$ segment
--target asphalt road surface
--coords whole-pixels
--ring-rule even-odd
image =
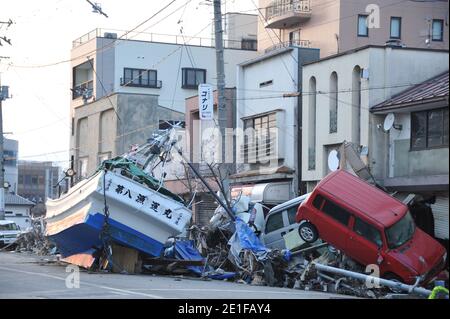
[[[0,299],[30,298],[35,299],[110,299],[115,298],[120,299],[137,298],[164,299],[168,298],[191,299],[316,299],[346,298],[343,296],[318,292],[314,292],[291,289],[249,285],[222,281],[210,280],[206,281],[194,278],[167,276],[139,275],[130,275],[95,273],[88,273],[82,270],[79,274],[79,288],[74,287],[73,272],[66,272],[66,265],[46,261],[44,257],[40,257],[24,253],[0,252]]]

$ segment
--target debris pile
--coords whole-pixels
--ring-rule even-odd
[[[55,245],[48,240],[44,235],[45,222],[42,217],[32,220],[32,227],[18,236],[14,244],[16,252],[31,252],[38,255],[48,255],[56,253],[56,249]]]

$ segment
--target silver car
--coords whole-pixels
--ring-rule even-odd
[[[265,227],[260,237],[266,247],[274,249],[286,249],[284,237],[288,232],[297,231],[299,224],[296,223],[295,218],[299,206],[310,194],[306,194],[295,198],[276,206],[270,210],[265,220]]]

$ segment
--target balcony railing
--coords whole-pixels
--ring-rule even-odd
[[[155,88],[159,89],[162,88],[162,81],[158,80],[149,80],[148,82],[142,83],[138,83],[134,80],[133,82],[133,79],[127,79],[121,78],[120,81],[120,85],[123,86],[132,87],[151,88]]]
[[[267,53],[284,48],[293,47],[300,47],[309,48],[310,46],[310,41],[308,40],[295,40],[297,41],[292,41],[280,42],[266,49],[265,48],[265,53]]]
[[[92,97],[93,91],[93,81],[91,80],[82,83],[74,87],[72,91],[73,93],[73,99],[80,98],[78,97],[84,96],[85,98],[89,98]]]
[[[129,40],[135,40],[158,43],[168,43],[181,45],[185,45],[207,47],[215,47],[215,38],[208,38],[184,35],[176,35],[152,33],[137,31],[128,31],[113,29],[105,29],[97,28],[72,41],[72,48],[75,48],[97,38],[103,38],[110,39],[114,41]],[[229,49],[235,49],[255,51],[256,47],[254,43],[243,43],[243,40],[231,39],[224,39],[223,42],[224,48]]]
[[[267,23],[266,28],[280,28],[291,27],[294,25],[298,24],[304,20],[310,18],[311,14],[311,7],[310,0],[275,0],[270,6],[266,7],[266,14],[265,18]]]

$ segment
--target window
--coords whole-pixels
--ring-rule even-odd
[[[309,124],[308,137],[308,170],[316,170],[316,103],[317,99],[316,86],[316,81],[315,77],[310,77],[309,89],[311,93],[308,98],[309,98],[309,110],[308,108],[309,117],[308,126]]]
[[[328,200],[325,200],[322,210],[322,212],[344,225],[348,225],[348,222],[351,214],[344,209],[339,206]]]
[[[358,15],[357,31],[357,35],[360,37],[368,37],[369,33],[368,27],[367,23],[368,15]]]
[[[296,216],[298,208],[298,206],[294,206],[296,207],[292,207],[287,210],[288,218],[290,226],[291,225],[296,223]]]
[[[182,71],[182,88],[189,89],[197,89],[199,84],[207,83],[206,82],[206,71],[205,69],[183,68]]]
[[[86,62],[77,66],[72,69],[72,80],[73,84],[72,93],[72,99],[76,99],[80,97],[87,99],[91,98],[93,95],[93,69],[92,64],[93,66],[93,59]]]
[[[256,51],[257,49],[257,40],[253,39],[242,39],[241,44],[241,49],[245,50],[249,50]]]
[[[330,82],[330,93],[329,95],[330,99],[329,120],[329,133],[337,133],[338,125],[338,77],[336,72],[331,73]]]
[[[275,146],[276,138],[276,134],[274,131],[276,128],[276,113],[266,115],[244,120],[244,129],[245,133],[244,146],[244,159],[246,163],[250,162],[255,163],[263,160],[267,160],[267,158],[278,154],[275,154],[276,150]]]
[[[354,231],[354,232],[380,247],[383,245],[380,232],[373,226],[365,222],[358,218],[355,218]]]
[[[323,197],[321,195],[317,195],[314,199],[312,204],[315,208],[320,210],[322,206],[323,201]]]
[[[267,221],[265,233],[267,234],[268,233],[275,231],[284,227],[282,215],[282,212],[278,212],[270,216]]]
[[[438,109],[411,113],[411,149],[413,150],[430,148],[434,147],[449,146],[449,126],[448,128],[449,111],[447,107],[442,109]]]
[[[124,86],[140,87],[155,88],[161,88],[162,82],[157,80],[157,71],[155,70],[136,69],[130,68],[124,68],[124,76],[121,80],[121,85]]]
[[[290,45],[298,45],[300,42],[300,30],[296,30],[289,33],[289,37]]]
[[[393,39],[400,39],[401,37],[401,17],[391,17],[390,26],[390,38]]]
[[[432,24],[432,40],[435,41],[443,41],[444,25],[444,20],[437,19],[433,19]]]

